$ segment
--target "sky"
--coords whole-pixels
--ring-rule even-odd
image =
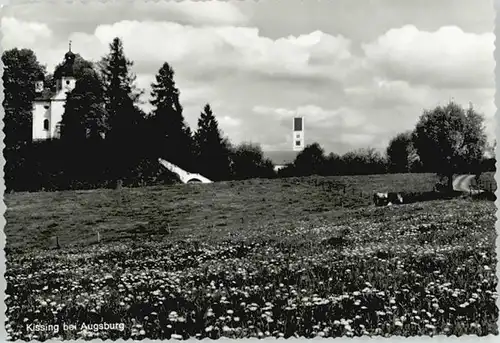
[[[471,101],[476,110],[484,114],[486,130],[490,137],[494,137],[495,92],[494,69],[494,12],[492,0],[426,0],[404,1],[397,0],[335,1],[318,0],[204,1],[121,1],[70,3],[56,1],[39,4],[19,4],[3,7],[1,21],[1,49],[30,48],[51,73],[56,64],[61,62],[71,39],[72,50],[87,59],[97,61],[109,51],[109,44],[116,35],[123,39],[126,56],[134,62],[133,71],[137,76],[137,85],[145,90],[144,109],[149,110],[149,95],[154,76],[165,61],[173,67],[186,122],[194,129],[205,103],[210,103],[224,134],[235,144],[251,142],[260,144],[264,150],[290,150],[292,146],[292,123],[294,115],[304,116],[306,145],[317,141],[327,152],[343,153],[355,149],[370,147],[384,151],[390,139],[398,133],[413,129],[423,111],[453,100],[466,107]]]

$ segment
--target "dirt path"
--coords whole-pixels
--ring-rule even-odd
[[[472,189],[471,190],[471,185],[473,178],[474,180],[474,175],[458,175],[453,181],[453,188],[455,191],[459,191],[471,193],[478,193],[483,192],[482,190]]]

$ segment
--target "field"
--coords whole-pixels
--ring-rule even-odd
[[[428,335],[497,334],[495,230],[495,204],[462,197],[378,208],[371,205],[371,195],[376,191],[426,192],[431,190],[437,179],[426,174],[394,175],[264,180],[132,189],[6,195],[7,279],[7,329],[10,339],[47,338],[122,338],[257,337],[395,335]],[[76,324],[78,329],[29,333],[26,325],[33,324]],[[125,323],[124,331],[81,329],[81,324],[103,323]],[[61,248],[55,250],[56,236]]]

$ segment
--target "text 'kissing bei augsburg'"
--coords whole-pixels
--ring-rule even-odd
[[[36,324],[33,323],[25,325],[28,332],[49,332],[58,333],[61,329],[64,331],[109,331],[114,330],[123,331],[125,327],[124,323],[100,323],[86,324],[84,323],[79,325],[75,324],[69,324],[63,323],[62,325],[56,324]]]

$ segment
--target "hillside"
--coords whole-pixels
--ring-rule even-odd
[[[240,232],[256,226],[286,225],[299,220],[309,221],[328,216],[342,208],[362,207],[372,203],[372,194],[376,191],[430,191],[437,180],[433,174],[395,174],[388,175],[294,178],[270,180],[255,180],[199,184],[159,186],[139,188],[124,188],[120,190],[104,189],[85,191],[70,191],[8,194],[5,198],[7,206],[5,232],[7,236],[7,247],[54,247],[56,235],[61,245],[88,244],[95,242],[98,230],[103,241],[125,240],[143,234],[163,235],[167,231],[178,237],[186,235],[209,236],[215,233]]]
[[[373,335],[452,335],[497,333],[495,231],[496,210],[493,202],[461,198],[429,201],[379,208],[370,205],[372,190],[428,191],[435,181],[433,175],[392,175],[382,176],[265,180],[129,189],[7,195],[7,227],[7,331],[12,340],[27,336],[25,321],[43,323],[123,323],[124,331],[66,331],[41,333],[39,338],[88,339],[92,338],[155,339],[199,337],[219,338],[315,336],[331,337]],[[61,250],[54,250],[54,235],[60,236]],[[99,230],[103,241],[97,245],[95,229]]]

